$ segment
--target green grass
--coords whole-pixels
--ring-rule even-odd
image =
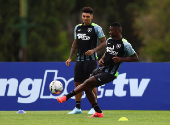
[[[17,114],[17,111],[0,111],[0,125],[170,125],[170,111],[138,111],[120,110],[103,110],[104,116],[103,118],[88,118],[89,115],[86,113],[89,112],[84,110],[82,114],[71,115],[67,115],[68,111],[28,111],[27,110],[25,114]],[[126,117],[129,121],[117,121],[122,117]]]

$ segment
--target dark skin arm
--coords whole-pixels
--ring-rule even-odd
[[[111,59],[113,59],[115,63],[124,62],[134,62],[139,61],[139,59],[137,53],[135,53],[129,57],[123,58],[125,57],[116,57],[116,56]]]
[[[72,57],[76,51],[77,49],[78,44],[77,43],[77,39],[74,39],[74,42],[73,42],[71,50],[70,55],[67,61],[65,62],[67,66],[70,66],[70,64]]]
[[[99,38],[100,42],[102,43],[95,48],[91,50],[89,50],[84,54],[87,55],[91,55],[95,52],[105,47],[106,47],[106,37],[101,37],[103,38]]]
[[[139,60],[137,53],[135,53],[129,57],[123,58],[125,57],[118,57],[116,56],[111,59],[113,59],[115,63],[124,62],[135,62]],[[98,64],[99,66],[103,66],[105,54],[105,52],[103,56],[99,61]]]
[[[104,61],[105,53],[104,54],[100,60],[99,60],[98,64],[100,67],[103,66]]]

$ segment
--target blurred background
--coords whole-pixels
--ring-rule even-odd
[[[72,43],[74,39],[74,28],[77,24],[82,23],[81,18],[81,9],[86,6],[92,7],[94,11],[94,19],[91,21],[101,26],[107,38],[109,37],[108,29],[111,22],[121,22],[123,29],[123,37],[129,41],[138,54],[141,62],[169,62],[170,60],[170,0],[99,0],[28,0],[0,0],[0,62],[19,62],[23,61],[32,62],[45,62],[66,61],[69,56],[70,51]],[[104,50],[100,50],[98,53],[99,58],[103,55]],[[75,53],[73,60],[74,62],[76,59],[76,55]]]

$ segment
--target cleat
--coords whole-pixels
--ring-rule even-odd
[[[64,97],[58,97],[57,100],[59,103],[62,103],[66,101],[66,96],[62,96]]]
[[[104,117],[103,113],[99,113],[95,112],[92,116],[89,116],[89,118],[102,117]]]
[[[75,107],[72,111],[67,114],[82,114],[82,110]]]
[[[90,108],[92,109],[86,114],[94,114],[95,112],[94,108]]]

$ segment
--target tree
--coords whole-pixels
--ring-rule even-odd
[[[148,8],[144,10],[140,10],[138,18],[137,16],[135,20],[135,25],[138,30],[137,31],[140,37],[143,41],[144,46],[140,49],[140,56],[142,59],[143,61],[166,62],[170,61],[170,49],[168,48],[170,45],[170,26],[169,22],[170,18],[170,10],[169,12],[170,1],[168,0],[157,1],[153,0],[148,0],[150,1],[146,1],[147,7]]]
[[[65,61],[66,59],[66,55],[69,55],[69,49],[68,49],[70,45],[68,41],[69,41],[67,36],[68,34],[66,26],[67,20],[67,18],[74,7],[75,3],[75,0],[66,0],[64,1],[60,0],[54,1],[42,0],[38,0],[36,1],[32,0],[30,1],[29,2],[29,14],[33,19],[36,24],[36,27],[32,28],[29,29],[28,38],[28,48],[27,46],[28,52],[28,61]]]
[[[123,37],[127,39],[130,42],[137,52],[141,46],[141,42],[139,41],[137,36],[134,32],[134,18],[136,15],[132,13],[134,10],[134,8],[140,10],[140,8],[144,8],[146,6],[141,6],[145,2],[138,0],[133,0],[129,1],[125,0],[105,0],[107,1],[99,0],[88,1],[84,0],[28,0],[28,14],[27,23],[36,23],[35,27],[27,27],[27,47],[26,45],[27,52],[27,61],[64,61],[68,58],[72,43],[74,39],[74,26],[82,22],[81,17],[81,9],[86,6],[91,6],[94,10],[94,17],[93,21],[102,27],[105,34],[108,39],[109,35],[108,30],[110,22],[120,22],[123,27]],[[21,45],[20,38],[20,29],[13,28],[12,25],[20,23],[19,12],[19,0],[0,0],[0,9],[1,7],[0,16],[0,61],[21,61],[20,54]],[[102,56],[105,49],[98,52],[99,59]],[[73,60],[74,62],[76,59],[76,55],[75,53]]]
[[[18,29],[16,29],[12,28],[12,25],[17,22],[17,21],[19,18],[18,13],[19,15],[19,1],[1,0],[0,1],[0,9],[1,7],[0,16],[0,61],[19,61],[19,53],[18,51],[20,47],[20,42],[19,37],[20,39],[20,33]]]

